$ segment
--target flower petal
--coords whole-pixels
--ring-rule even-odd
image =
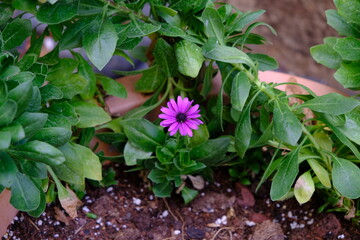
[[[187,127],[184,123],[180,123],[179,125],[179,129],[180,133],[182,136],[186,136],[187,134],[187,130],[185,129],[185,125],[187,129]]]
[[[179,111],[178,108],[177,104],[174,99],[170,99],[170,103],[175,112],[178,112]]]
[[[180,107],[179,105],[179,109],[181,113],[186,113],[191,105],[191,103],[188,98],[184,98],[183,103]]]
[[[197,124],[203,124],[203,122],[201,120],[197,119],[193,119],[191,120],[197,122]]]
[[[188,120],[184,123],[191,129],[195,129],[194,130],[198,129],[198,124],[194,121]]]
[[[159,116],[158,117],[162,119],[171,119],[175,121],[176,121],[176,120],[175,116],[171,116],[166,114],[159,114]]]
[[[179,124],[180,123],[176,122],[172,124],[171,125],[168,130],[170,132],[171,132],[176,129],[178,129]]]
[[[187,136],[188,134],[191,138],[193,135],[192,131],[184,122],[183,127],[183,128],[186,133]]]
[[[179,129],[180,124],[176,124],[178,125],[170,132],[170,136],[173,136],[175,133],[176,135],[176,133]]]
[[[196,114],[187,115],[187,117],[192,119],[200,117],[202,116],[199,114],[194,113]]]
[[[197,110],[198,112],[199,105],[197,104],[195,105],[188,110],[187,113],[189,115],[195,113]]]
[[[171,116],[176,116],[177,113],[171,109],[164,107],[163,106],[160,110],[164,113]]]

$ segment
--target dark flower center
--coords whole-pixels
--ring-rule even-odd
[[[176,116],[176,120],[181,123],[185,122],[187,118],[186,114],[182,113],[178,113]]]

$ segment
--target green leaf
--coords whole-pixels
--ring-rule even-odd
[[[140,37],[138,38],[128,38],[123,41],[124,42],[118,43],[117,43],[116,47],[118,48],[116,49],[127,50],[133,50],[142,40],[142,38]]]
[[[152,152],[147,152],[140,149],[135,146],[129,141],[128,141],[125,146],[124,149],[124,156],[125,162],[127,166],[132,166],[137,164],[137,160],[140,159],[145,159],[149,158],[152,154]]]
[[[85,16],[101,14],[103,12],[103,8],[104,6],[103,2],[96,0],[79,0],[78,6],[77,15],[81,16]]]
[[[0,185],[1,185],[7,188],[10,188],[16,177],[16,174],[18,171],[17,167],[14,161],[7,153],[3,152],[0,151],[0,173],[1,171],[0,178]]]
[[[158,146],[156,149],[156,156],[162,165],[171,164],[174,157],[174,155],[172,151],[166,147],[164,147]]]
[[[152,123],[147,120],[143,119],[131,119],[127,120],[120,121],[128,138],[134,146],[139,148],[147,152],[155,152],[157,146],[162,146],[165,142],[165,133]]]
[[[209,38],[216,38],[218,41],[220,45],[225,45],[224,38],[224,25],[223,25],[221,17],[216,9],[208,7],[207,6],[202,13],[201,17],[204,24],[205,28],[204,28],[206,36]]]
[[[360,88],[360,62],[352,62],[348,63],[343,61],[340,67],[336,72],[334,75],[335,79],[346,88],[353,90],[359,90]]]
[[[338,126],[338,129],[348,138],[352,141],[360,145],[360,133],[358,130],[360,126],[360,107],[356,107],[355,109],[345,115],[345,123],[342,125]]]
[[[34,140],[38,140],[44,142],[45,142],[56,147],[62,146],[63,145],[69,141],[72,135],[72,131],[68,129],[60,127],[47,127],[49,128],[44,128],[37,132],[31,139]]]
[[[265,10],[259,10],[252,12],[248,12],[244,13],[232,24],[230,28],[227,32],[231,33],[235,31],[242,31],[244,27],[248,24],[252,22],[258,18],[265,13]]]
[[[145,23],[137,20],[132,20],[129,27],[127,30],[127,37],[132,38],[134,38],[146,36],[159,30],[162,27],[159,25],[154,25],[149,23]]]
[[[7,125],[11,123],[15,117],[17,110],[17,104],[14,100],[10,99],[9,98],[6,102],[1,105],[0,106],[0,126],[2,126]]]
[[[294,190],[294,194],[297,201],[301,204],[303,204],[309,201],[311,198],[315,190],[315,186],[310,171],[307,171],[299,177],[295,184]]]
[[[191,189],[190,189],[185,186],[181,191],[181,195],[184,200],[184,203],[187,204],[193,200],[198,194],[199,192],[195,190]]]
[[[10,147],[11,141],[11,134],[8,132],[1,132],[0,130],[0,150],[6,149]]]
[[[255,62],[259,64],[259,71],[265,71],[274,70],[278,69],[279,65],[277,61],[273,58],[267,55],[263,54],[253,54],[249,53],[248,56]]]
[[[98,125],[103,124],[110,121],[111,117],[105,112],[103,108],[100,107],[93,103],[86,102],[80,101],[75,101],[70,104],[75,107],[75,110],[79,117],[79,122],[77,123],[77,127],[82,128],[94,127]]]
[[[159,89],[159,88],[166,79],[166,77],[164,73],[159,65],[156,65],[149,68],[144,71],[142,71],[142,77],[137,81],[135,86],[135,90],[139,92],[148,93],[153,92]]]
[[[231,63],[240,63],[245,64],[251,67],[252,68],[254,68],[254,64],[247,54],[240,50],[234,47],[222,46],[217,44],[215,40],[216,39],[211,39],[203,46],[202,51],[204,57],[218,61],[222,62]]]
[[[49,24],[56,24],[67,21],[74,17],[77,13],[77,7],[78,1],[74,0],[57,0],[56,3],[52,4],[48,2],[44,4],[41,5],[36,14],[36,18],[41,22]]]
[[[323,45],[318,45],[310,48],[310,51],[312,56],[315,60],[317,62],[329,68],[335,69],[339,68],[342,60],[341,56],[327,44],[321,44]]]
[[[37,218],[41,216],[41,214],[45,211],[46,205],[46,197],[44,191],[43,191],[41,186],[41,182],[37,183],[34,180],[35,184],[35,187],[36,185],[39,191],[40,197],[40,202],[39,206],[35,209],[27,212],[30,216],[35,217]]]
[[[40,111],[42,106],[41,105],[41,95],[40,91],[38,87],[34,86],[33,89],[32,94],[33,92],[32,97],[27,108],[26,107],[25,111],[30,112],[36,112]]]
[[[316,97],[308,101],[301,105],[302,107],[306,107],[311,109],[312,110],[317,112],[321,112],[335,115],[339,115],[347,113],[351,111],[356,107],[360,105],[360,101],[356,99],[348,97],[346,97],[337,93],[330,93],[328,94]]]
[[[17,122],[21,124],[24,129],[26,138],[30,138],[43,128],[47,120],[48,115],[44,113],[34,113],[26,112],[20,116],[16,121]]]
[[[8,88],[6,83],[5,82],[5,81],[0,80],[0,106],[6,102],[7,101],[8,93]],[[2,112],[1,110],[0,112]]]
[[[190,147],[194,147],[206,142],[209,138],[210,136],[209,131],[206,125],[204,124],[202,124],[198,126],[198,129],[194,130],[193,133],[193,137],[190,138]]]
[[[162,69],[165,73],[167,77],[173,77],[177,71],[178,67],[176,58],[175,53],[173,47],[164,40],[164,39],[161,38],[157,40],[154,50],[153,54],[157,63]]]
[[[52,167],[52,168],[56,174],[60,179],[69,183],[74,184],[80,186],[84,184],[85,165],[83,160],[79,158],[79,156],[77,150],[76,145],[69,143],[68,143],[58,148],[62,152],[66,159],[62,164],[55,166]]]
[[[33,161],[29,161],[25,159],[21,159],[23,160],[19,161],[22,172],[28,176],[33,178],[40,179],[47,179],[48,175],[47,174],[47,169],[45,164],[43,163]]]
[[[335,5],[337,8],[340,15],[345,18],[347,22],[353,23],[360,24],[359,13],[358,9],[360,9],[360,2],[357,0],[334,0]]]
[[[70,128],[78,123],[78,119],[77,114],[74,107],[67,102],[58,102],[60,103],[55,103],[51,105],[51,107],[47,109],[48,116],[48,120],[45,126],[46,127],[60,127],[67,128],[70,130],[72,129]]]
[[[33,14],[36,12],[36,5],[37,1],[35,0],[13,0],[12,3],[12,5],[15,9],[20,10],[27,12],[29,12]]]
[[[167,172],[157,169],[152,169],[147,177],[153,182],[156,183],[163,183],[168,181],[166,176],[167,174]]]
[[[325,187],[330,188],[331,188],[331,184],[330,177],[328,172],[317,160],[313,159],[307,159],[307,161],[309,164],[311,168],[314,172],[318,178],[319,180]]]
[[[298,158],[299,146],[297,149],[287,154],[287,156],[283,159],[278,168],[277,172],[274,177],[271,185],[270,196],[273,201],[278,200],[285,196],[289,191],[294,182],[297,175],[299,171]]]
[[[159,183],[155,183],[153,186],[153,191],[156,197],[170,197],[173,189],[173,185],[169,181],[167,182]]]
[[[16,116],[19,116],[28,106],[32,97],[33,91],[33,86],[31,81],[30,81],[19,84],[17,87],[14,88],[10,91],[9,92],[8,98],[9,98],[15,101],[17,105]]]
[[[349,37],[347,38],[341,38],[337,39],[334,49],[338,54],[340,54],[344,61],[345,60],[352,61],[356,61],[360,60],[360,52],[359,54],[360,46],[360,40],[359,40],[355,38]]]
[[[193,43],[186,40],[183,40],[175,44],[175,53],[178,64],[178,71],[184,75],[187,76],[194,78],[197,77],[204,61],[204,59],[202,55],[201,48],[197,45]]]
[[[168,24],[162,24],[160,29],[158,31],[161,35],[171,37],[182,37],[186,36],[186,32],[181,28],[174,25]]]
[[[333,156],[332,180],[335,188],[344,196],[351,199],[356,199],[360,197],[360,169],[353,163],[349,160]]]
[[[40,88],[41,98],[42,102],[45,103],[51,100],[56,100],[61,99],[63,98],[63,94],[61,90],[57,87],[51,84],[48,84]]]
[[[17,147],[16,150],[8,150],[8,151],[10,155],[19,159],[26,159],[28,160],[42,162],[49,165],[54,166],[58,165],[64,162],[65,160],[64,155],[56,148],[51,145],[41,141],[33,140]]]
[[[26,53],[17,64],[21,71],[25,71],[29,69],[37,60],[38,59],[38,55],[33,53]]]
[[[339,35],[356,37],[356,38],[360,37],[360,32],[357,26],[353,24],[349,23],[347,23],[345,19],[339,15],[337,11],[333,9],[331,9],[325,11],[327,20],[327,24],[334,28],[338,33]]]
[[[21,45],[25,40],[25,39],[31,35],[32,30],[31,21],[27,19],[16,18],[16,19],[6,25],[5,29],[2,31],[2,35],[4,42],[4,49],[7,50],[14,48]]]
[[[102,166],[100,162],[99,157],[88,148],[78,144],[73,143],[69,143],[76,151],[78,159],[82,161],[84,164],[84,177],[90,179],[100,181],[102,180]]]
[[[110,60],[115,50],[118,37],[114,26],[104,13],[102,16],[99,16],[94,19],[84,33],[82,43],[86,53],[92,63],[101,71],[104,67]]]
[[[246,107],[241,113],[239,120],[236,126],[235,133],[235,146],[238,153],[241,158],[243,158],[250,144],[251,137],[252,133],[252,127],[251,123],[250,112],[253,102],[256,98],[254,96],[252,99]]]
[[[231,93],[231,100],[232,108],[233,108],[239,111],[242,111],[243,107],[244,107],[249,95],[251,87],[251,85],[249,82],[247,75],[243,72],[239,72],[235,77],[233,80],[232,84]]]
[[[222,161],[229,147],[231,139],[227,137],[219,137],[221,138],[213,139],[209,140],[191,149],[190,153],[191,159],[201,162],[207,165],[208,166],[212,166]]]
[[[83,18],[68,26],[64,32],[59,42],[59,49],[62,50],[72,49],[83,46],[82,45],[83,33],[90,25],[93,19],[94,18]]]
[[[290,110],[288,105],[278,100],[275,101],[274,110],[274,114],[273,118],[274,124],[274,131],[275,137],[276,137],[282,141],[291,145],[296,145],[296,144],[301,136],[302,132],[302,125],[301,123],[291,110]]]
[[[11,6],[7,4],[3,3],[0,3],[0,25],[2,25],[7,22],[8,22],[8,21],[11,17],[13,14],[13,10]],[[1,50],[1,46],[0,44],[0,48]]]
[[[38,208],[41,202],[41,200],[40,191],[29,177],[23,174],[18,172],[11,187],[11,196],[10,203],[17,209],[21,211],[29,211],[34,210]]]
[[[3,132],[9,132],[11,136],[11,141],[13,142],[17,142],[25,138],[25,132],[23,128],[20,123],[15,122],[5,127],[0,128],[0,131]]]
[[[87,84],[83,91],[81,95],[82,98],[87,99],[93,98],[94,95],[97,89],[96,82],[96,77],[94,72],[91,66],[79,53],[73,52],[73,54],[79,62],[78,69],[78,73],[81,75],[87,80]]]
[[[120,83],[114,79],[110,78],[105,76],[97,75],[97,78],[100,82],[104,89],[107,94],[121,98],[127,98],[127,92],[125,87]]]

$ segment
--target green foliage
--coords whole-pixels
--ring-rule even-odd
[[[266,11],[242,12],[228,4],[205,0],[189,1],[168,0],[160,1],[133,1],[63,0],[44,2],[14,0],[10,4],[0,3],[0,189],[9,188],[12,192],[11,204],[33,216],[39,216],[47,203],[53,201],[57,195],[60,201],[71,198],[70,190],[63,186],[68,185],[76,190],[84,191],[86,179],[91,179],[94,184],[106,186],[113,183],[114,172],[107,172],[103,181],[99,157],[86,147],[94,135],[105,142],[115,144],[123,154],[124,163],[136,170],[146,170],[156,196],[169,198],[175,188],[186,204],[198,195],[198,186],[190,183],[195,176],[211,180],[214,168],[225,165],[230,166],[231,177],[249,184],[251,177],[246,174],[264,172],[259,187],[267,178],[272,180],[270,195],[273,200],[281,200],[293,194],[301,204],[309,201],[314,191],[324,192],[333,199],[355,199],[360,196],[357,188],[352,189],[348,186],[359,186],[357,178],[360,140],[359,100],[333,93],[318,97],[314,94],[295,96],[304,102],[289,106],[289,96],[275,88],[276,84],[261,83],[257,72],[276,69],[278,65],[276,60],[265,54],[253,53],[248,44],[265,44],[266,38],[252,32],[257,26],[265,26],[275,34],[274,29],[265,23],[255,21]],[[338,9],[326,11],[327,22],[344,38],[327,37],[323,43],[309,50],[317,62],[336,70],[335,77],[344,86],[355,90],[360,89],[359,70],[360,23],[357,10],[359,5],[357,0],[334,0]],[[149,99],[141,106],[114,120],[107,114],[105,100],[108,95],[127,98],[126,87],[110,78],[93,72],[92,65],[102,71],[114,54],[133,64],[132,57],[147,61],[149,68],[128,72],[116,71],[122,75],[143,74],[135,84],[135,90],[148,95]],[[193,137],[168,136],[157,120],[152,122],[143,117],[175,96],[187,97],[200,105],[201,120],[205,123],[193,132]],[[22,15],[12,18],[14,9],[32,13],[46,28],[39,34],[32,29],[30,21]],[[262,159],[260,147],[275,148],[275,153],[266,168],[260,161],[252,161],[252,155]],[[44,56],[40,56],[43,39],[52,36],[57,46]],[[221,74],[221,88],[216,98],[211,98],[212,79],[219,70]],[[16,49],[30,36],[30,49],[20,55]],[[306,107],[314,112],[312,122],[304,119]],[[146,36],[152,41],[148,47],[138,46]],[[70,50],[72,58],[60,58],[60,52]],[[95,127],[114,131],[95,133]],[[150,14],[143,12],[145,4],[149,4]],[[40,181],[47,181],[49,188],[42,188]],[[83,57],[75,48],[81,48],[87,55]],[[352,201],[344,201],[344,208],[351,209],[346,203]],[[100,158],[108,158],[99,153]],[[224,93],[230,98],[225,100]]]
[[[334,76],[336,80],[346,88],[354,90],[360,90],[359,77],[359,67],[360,53],[359,49],[360,43],[360,22],[358,17],[357,6],[359,6],[359,2],[355,0],[348,1],[338,0],[334,0],[337,10],[326,10],[327,23],[337,31],[339,35],[344,36],[343,38],[324,38],[325,44],[315,46],[311,48],[311,53],[313,57],[317,62],[326,66],[337,70]]]

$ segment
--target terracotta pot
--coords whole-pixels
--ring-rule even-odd
[[[16,215],[18,211],[11,205],[9,201],[11,196],[11,192],[7,190],[4,190],[0,195],[0,236],[3,236],[6,232],[8,226]]]

